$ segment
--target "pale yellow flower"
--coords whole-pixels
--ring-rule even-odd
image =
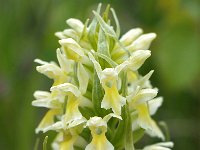
[[[34,98],[35,96],[36,100],[32,101],[32,105],[38,107],[54,108],[54,109],[58,108],[56,109],[62,108],[62,104],[64,103],[65,96],[64,96],[60,94],[55,92],[50,92],[52,93],[45,91],[35,91],[34,94]]]
[[[156,136],[164,140],[164,136],[163,134],[155,122],[151,117],[150,112],[148,106],[148,101],[154,101],[152,100],[157,94],[157,89],[141,89],[138,87],[133,95],[129,95],[127,98],[127,99],[129,103],[130,110],[132,111],[136,110],[137,118],[137,123],[141,128],[145,129],[147,133],[148,133],[152,136]],[[152,111],[156,111],[157,108],[154,107]],[[154,105],[156,106],[155,103]],[[135,116],[135,113],[134,114]]]
[[[113,108],[112,109],[112,110],[115,114],[120,115],[121,113],[121,107],[125,105],[126,101],[126,98],[120,95],[117,88],[118,76],[119,72],[124,68],[119,67],[113,68],[107,68],[103,70],[102,70],[100,65],[95,59],[91,53],[89,53],[89,58],[90,58],[94,65],[94,67],[100,80],[100,81],[105,92],[105,94],[101,103],[101,107],[107,109]]]
[[[80,121],[82,122],[76,123],[78,124],[71,126],[66,127],[68,128],[63,128],[62,126],[58,126],[59,123],[54,124],[49,130],[55,130],[59,132],[55,139],[54,140],[52,144],[53,149],[56,150],[74,150],[74,146],[77,145],[81,147],[85,147],[86,145],[86,141],[78,135],[82,132],[85,121],[85,120]]]
[[[80,103],[81,92],[79,91],[77,87],[70,83],[66,83],[56,86],[52,87],[51,90],[52,91],[56,91],[61,93],[66,96],[67,96],[67,103],[64,116],[63,115],[64,119],[63,120],[64,124],[68,125],[79,120],[83,119],[83,117],[78,108]]]
[[[93,137],[91,143],[86,146],[85,150],[114,150],[114,148],[112,144],[108,141],[105,134],[107,131],[107,123],[111,117],[119,117],[114,114],[109,114],[102,119],[101,117],[93,117],[88,120],[86,126],[88,126],[91,131],[92,137]],[[120,117],[119,119],[121,119]]]
[[[50,62],[50,63],[37,59],[34,61],[36,62],[40,64],[41,64],[41,66],[37,66],[36,69],[39,72],[54,80],[54,84],[52,85],[57,85],[63,83],[68,82],[70,78],[68,75],[72,70],[71,65],[72,62],[66,59],[66,58],[63,53],[62,54],[60,49],[57,49],[57,58],[59,62],[60,66],[60,67],[54,62]]]

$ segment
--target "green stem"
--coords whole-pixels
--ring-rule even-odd
[[[48,136],[46,136],[43,142],[43,150],[47,150],[47,144]]]
[[[132,125],[131,116],[129,111],[129,107],[128,103],[126,103],[125,108],[125,150],[134,150],[133,141],[132,129]],[[127,73],[128,72],[124,71],[122,77],[123,81],[122,79],[122,96],[126,97],[127,93]]]
[[[125,150],[134,150],[133,141],[132,123],[131,116],[129,111],[129,107],[128,102],[125,107],[126,109],[126,129],[125,144]]]

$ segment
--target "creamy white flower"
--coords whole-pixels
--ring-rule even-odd
[[[67,102],[66,109],[63,121],[64,121],[64,124],[68,125],[74,122],[75,121],[82,120],[83,118],[83,117],[78,108],[80,103],[81,92],[79,91],[77,87],[70,83],[63,83],[65,84],[61,84],[57,86],[52,87],[51,90],[52,91],[56,91],[62,93],[63,93],[63,95],[67,96]]]
[[[75,135],[72,137],[69,136],[71,135],[67,136],[70,138],[66,138],[66,136],[64,140],[63,134],[61,131],[56,137],[51,145],[53,150],[62,150],[60,149],[67,150],[74,150],[74,146],[77,146],[83,148],[87,145],[86,141],[80,136],[75,136]]]
[[[141,89],[140,91],[140,87],[138,87],[135,92],[131,95],[127,96],[127,100],[129,103],[130,110],[132,111],[136,110],[137,116],[137,123],[140,127],[144,129],[152,136],[156,136],[164,140],[164,136],[163,134],[153,119],[151,118],[147,102],[153,99],[157,94],[157,89]],[[135,126],[135,124],[132,125]]]
[[[43,91],[35,91],[34,94],[34,98],[35,96],[36,100],[32,101],[32,105],[35,106],[39,107],[54,108],[54,109],[57,108],[62,108],[62,104],[64,101],[65,97],[62,95],[55,92],[49,93],[51,92]]]
[[[100,80],[100,81],[105,92],[105,94],[101,103],[101,107],[107,109],[113,108],[112,109],[112,110],[115,114],[120,115],[121,113],[121,107],[125,105],[126,101],[126,98],[120,95],[117,88],[118,75],[119,73],[123,68],[119,67],[113,68],[107,68],[103,70],[102,70],[100,65],[95,59],[91,53],[88,53],[89,57],[93,63],[94,65],[94,67]]]
[[[92,137],[93,137],[91,143],[86,146],[85,150],[114,150],[114,148],[112,144],[108,141],[105,134],[107,131],[107,123],[111,117],[119,117],[114,114],[109,114],[102,119],[101,117],[93,117],[88,120],[86,126],[88,126],[91,131]]]
[[[83,129],[83,122],[79,124],[76,125],[78,126],[75,126],[62,130],[60,127],[59,130],[64,132],[59,132],[55,139],[54,140],[52,144],[52,148],[55,150],[74,150],[74,146],[77,145],[83,147],[87,146],[86,145],[86,143],[84,139],[79,136],[80,132],[81,133]],[[54,130],[53,127],[52,129]],[[57,128],[56,130],[58,130]]]
[[[42,65],[41,66],[37,66],[36,69],[39,72],[45,75],[49,78],[54,80],[54,85],[56,85],[67,82],[68,81],[70,77],[68,75],[70,71],[71,73],[71,63],[73,62],[71,62],[65,58],[64,54],[61,53],[60,49],[57,49],[57,56],[60,66],[60,68],[55,62],[51,62],[49,63],[38,59],[34,59],[36,60],[34,61],[38,63]]]

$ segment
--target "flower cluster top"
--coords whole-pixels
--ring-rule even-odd
[[[152,88],[149,79],[154,71],[151,71],[143,76],[139,74],[138,69],[142,66],[145,61],[151,54],[149,48],[152,41],[157,35],[154,33],[143,34],[142,28],[135,28],[130,30],[120,37],[120,30],[119,23],[114,10],[108,6],[101,16],[101,4],[97,7],[97,11],[93,11],[94,17],[91,21],[87,20],[84,24],[80,20],[71,18],[66,21],[70,28],[55,34],[59,39],[60,48],[56,51],[58,62],[47,62],[37,59],[34,61],[40,64],[36,67],[37,71],[43,74],[54,81],[50,91],[36,91],[34,94],[35,99],[32,103],[33,106],[49,108],[44,117],[36,129],[36,133],[41,131],[46,132],[50,130],[54,130],[58,133],[51,147],[56,150],[74,150],[78,149],[95,150],[108,150],[119,149],[134,150],[134,144],[146,133],[153,137],[157,137],[164,141],[165,137],[156,123],[151,116],[155,114],[157,110],[161,105],[163,100],[162,97],[155,98],[158,92],[158,88]],[[170,149],[174,144],[171,142],[162,142],[160,143],[144,147],[144,150],[151,150],[155,149],[164,150]],[[109,17],[110,11],[115,22],[115,27],[113,26]]]

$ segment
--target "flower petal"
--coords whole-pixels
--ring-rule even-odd
[[[128,63],[127,67],[134,71],[138,70],[143,64],[148,57],[150,57],[151,53],[151,51],[147,50],[139,50],[134,52],[133,52],[129,60],[128,59],[129,65]],[[124,63],[126,63],[125,61]]]
[[[117,88],[117,86],[115,82],[114,84],[111,88],[104,85],[103,84],[104,91],[105,89],[105,94],[101,103],[101,108],[109,109],[112,108],[112,111],[117,115],[121,115],[121,107],[123,107],[126,103],[126,98],[122,97],[124,96],[119,95]]]
[[[52,109],[50,110],[46,113],[44,117],[37,128],[36,129],[36,133],[39,133],[39,131],[43,131],[44,133],[44,129],[52,125],[53,123],[54,125],[54,117],[59,114],[60,114],[61,110],[60,112],[60,109]]]
[[[68,39],[63,39],[59,40],[60,45],[63,46],[65,52],[68,58],[76,61],[80,61],[81,59],[84,55],[84,53],[82,49],[78,43],[74,40],[71,38],[66,38]]]
[[[60,65],[61,69],[67,73],[72,72],[72,61],[66,59],[66,56],[62,53],[61,49],[58,48],[56,52],[57,52],[57,58]]]
[[[80,20],[73,18],[69,18],[71,19],[66,20],[66,23],[72,28],[79,33],[81,33],[83,31],[84,25]]]
[[[156,38],[156,34],[154,33],[147,33],[149,34],[144,34],[142,35],[137,39],[130,45],[126,48],[131,52],[135,51],[136,50],[144,50],[149,49],[151,42]]]
[[[66,95],[69,93],[71,93],[75,95],[77,97],[78,97],[82,94],[81,93],[76,86],[70,83],[63,83],[65,84],[61,84],[56,86],[51,87],[51,89],[49,90],[54,91],[62,92],[66,93]]]
[[[143,32],[141,28],[135,28],[128,31],[128,32],[123,35],[120,39],[120,42],[125,46],[126,46],[132,43],[138,36],[142,34],[142,32]]]
[[[174,145],[174,143],[172,142],[163,142],[155,144],[147,146],[142,150],[171,150],[171,149]]]
[[[150,116],[147,104],[139,104],[141,105],[137,105],[135,108],[138,112],[138,117],[137,122],[139,126],[146,130],[146,131],[149,135],[153,137],[156,136],[162,139],[163,140],[165,139],[163,134],[155,122]]]
[[[163,102],[163,98],[162,97],[158,97],[158,98],[153,99],[149,101],[148,102],[149,109],[150,113],[150,115],[154,115],[158,109],[162,104]]]
[[[105,121],[100,117],[93,117],[89,119],[86,125],[87,126],[90,128],[93,139],[92,139],[91,143],[86,146],[85,150],[114,150],[114,148],[112,144],[108,141],[105,134],[107,130],[107,122]]]

